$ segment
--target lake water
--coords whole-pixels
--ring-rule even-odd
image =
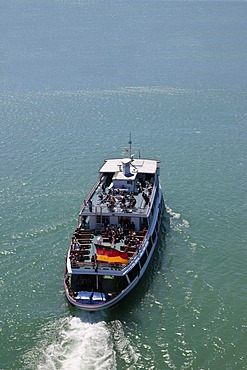
[[[247,335],[247,296],[246,292],[247,230],[247,157],[246,153],[247,131],[247,2],[224,1],[156,1],[44,0],[37,2],[25,0],[11,0],[0,5],[0,140],[1,144],[0,251],[0,370],[54,370],[175,369],[232,370],[247,369],[246,339]],[[161,160],[161,180],[171,227],[162,233],[160,243],[149,270],[128,300],[111,310],[98,313],[86,313],[69,306],[63,291],[63,269],[70,236],[76,224],[81,202],[97,178],[98,168],[106,158],[124,155],[131,131],[134,154]]]

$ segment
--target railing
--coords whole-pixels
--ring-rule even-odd
[[[156,186],[158,186],[157,179],[152,188],[151,194],[148,195],[149,200],[146,204],[146,200],[142,198],[142,199],[137,202],[134,207],[128,206],[126,206],[120,203],[120,199],[116,202],[114,206],[110,207],[110,204],[97,199],[97,204],[93,204],[92,211],[96,213],[98,212],[107,213],[117,213],[121,214],[126,213],[137,213],[141,214],[146,213],[147,209],[152,203],[153,199],[154,199],[156,190]],[[93,197],[96,192],[96,191],[100,184],[100,179],[99,179],[85,199],[84,202],[85,203],[81,206],[81,210],[80,215],[81,215],[86,211],[90,211],[88,204],[88,201],[93,198]],[[118,196],[113,196],[118,200]]]
[[[93,262],[88,262],[84,261],[82,262],[74,261],[71,263],[71,267],[74,271],[74,269],[78,270],[79,269],[84,269],[91,270],[94,272],[100,270],[114,270],[121,271],[127,265],[119,263],[115,263],[101,262],[97,261],[97,264]]]

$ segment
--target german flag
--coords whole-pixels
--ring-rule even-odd
[[[97,257],[97,261],[113,263],[117,263],[128,264],[128,253],[125,253],[117,250],[110,247],[103,246],[101,245],[95,244]]]

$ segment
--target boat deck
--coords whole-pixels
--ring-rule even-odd
[[[98,260],[96,265],[96,249],[95,244],[100,244],[103,246],[111,248],[128,254],[129,263],[139,251],[142,245],[146,235],[146,231],[133,231],[131,230],[119,233],[114,227],[108,229],[108,231],[104,232],[99,236],[94,235],[92,231],[87,229],[75,231],[72,240],[69,251],[69,256],[72,269],[89,270],[95,271],[96,266],[99,269],[107,269],[122,270],[127,264],[118,263],[100,262]]]
[[[98,181],[82,204],[80,215],[79,225],[72,238],[68,256],[70,259],[72,269],[80,269],[80,273],[85,269],[95,272],[95,268],[100,269],[111,269],[122,270],[126,267],[126,263],[113,263],[96,260],[97,255],[96,250],[96,244],[111,248],[128,254],[128,265],[141,249],[145,235],[142,230],[148,223],[143,221],[147,216],[149,208],[152,203],[152,199],[155,195],[157,186],[154,177],[151,176],[142,181],[138,181],[132,191],[128,188],[128,182],[120,188],[114,188],[111,174],[106,182],[105,173]],[[135,224],[131,220],[131,215],[135,215],[141,221]],[[119,236],[119,228],[123,229]],[[94,230],[88,230],[89,226]]]
[[[146,212],[148,204],[152,195],[153,186],[148,182],[145,186],[140,188],[139,192],[131,192],[127,189],[113,189],[110,187],[104,188],[103,184],[100,181],[95,187],[93,192],[89,195],[82,206],[81,214],[90,212],[90,208],[94,212],[100,212],[104,214],[108,214],[114,212],[119,214],[124,213],[135,213],[142,214]]]

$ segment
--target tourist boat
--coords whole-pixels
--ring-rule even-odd
[[[83,202],[79,216],[78,223],[71,239],[66,260],[64,279],[64,287],[67,299],[74,306],[89,311],[95,311],[110,308],[121,301],[138,283],[149,265],[158,242],[165,207],[159,177],[159,160],[135,158],[131,155],[131,138],[128,151],[130,156],[120,159],[106,159],[99,171],[99,176],[97,182]]]

